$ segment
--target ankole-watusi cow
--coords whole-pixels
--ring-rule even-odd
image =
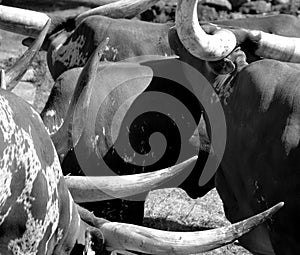
[[[167,232],[123,223],[111,222],[97,218],[74,204],[72,195],[82,197],[82,191],[86,193],[89,188],[92,195],[95,191],[95,184],[98,189],[99,200],[103,198],[100,191],[109,196],[116,194],[126,195],[137,192],[138,187],[144,186],[146,178],[151,182],[150,187],[158,180],[162,181],[168,175],[172,175],[182,167],[175,167],[160,171],[161,175],[151,174],[147,176],[123,179],[123,183],[118,177],[94,178],[90,177],[87,185],[85,176],[77,182],[71,177],[65,180],[60,167],[59,160],[52,142],[38,113],[25,101],[8,91],[0,89],[0,151],[1,155],[0,166],[0,250],[2,255],[31,254],[70,254],[74,249],[77,254],[103,254],[103,249],[110,251],[118,250],[143,252],[149,254],[192,254],[215,249],[233,241],[262,223],[284,205],[279,203],[267,211],[233,225],[227,227],[199,232]],[[25,67],[30,62],[34,52],[40,44],[36,43],[25,55],[26,61],[22,61]],[[1,87],[9,86],[10,81],[16,81],[9,77],[5,78],[5,72],[1,71]],[[45,27],[38,42],[42,40],[49,26],[49,21]],[[85,247],[81,251],[77,250],[80,244]],[[119,188],[125,188],[120,194]],[[193,159],[182,164],[189,164]],[[71,196],[68,187],[73,191]],[[16,71],[21,67],[16,66]],[[119,185],[109,185],[118,183]],[[143,182],[142,186],[139,180]]]
[[[220,160],[222,169],[217,172],[216,185],[224,204],[226,215],[230,221],[235,222],[273,204],[279,198],[286,203],[286,207],[273,218],[272,225],[265,224],[240,239],[242,245],[255,254],[298,254],[300,249],[299,245],[300,241],[298,233],[300,208],[298,200],[299,185],[298,170],[300,165],[299,158],[299,128],[300,122],[298,85],[299,81],[299,64],[284,62],[282,61],[299,62],[299,38],[287,38],[262,32],[257,30],[237,29],[217,29],[211,34],[206,34],[199,24],[194,7],[197,1],[179,1],[176,14],[176,28],[171,29],[169,33],[170,46],[180,58],[184,62],[198,70],[209,82],[219,95],[223,108],[227,127],[225,131],[226,139],[224,155]],[[243,55],[239,50],[232,52],[242,42],[251,43],[254,54],[268,59],[258,61],[248,64],[243,60]],[[198,76],[191,75],[190,68],[182,69],[178,68],[173,71],[177,74],[184,74],[197,84]],[[203,93],[207,93],[206,88],[200,81],[196,88]],[[206,98],[211,104],[210,108],[215,106],[212,94],[207,94]],[[210,119],[212,129],[217,117]],[[170,60],[161,60],[162,65]],[[116,72],[112,77],[117,77],[120,72]],[[83,130],[82,140],[87,130]],[[140,66],[150,67],[144,63]],[[218,62],[218,70],[214,69]]]
[[[299,127],[300,120],[299,103],[299,64],[278,61],[278,60],[299,62],[299,38],[286,38],[257,31],[248,31],[246,37],[256,43],[255,54],[271,59],[257,61],[245,66],[240,70],[230,75],[231,79],[219,84],[217,88],[232,88],[226,100],[222,100],[227,127],[226,135],[227,139],[224,154],[221,161],[221,170],[217,171],[216,178],[216,185],[223,202],[226,215],[229,220],[234,222],[267,206],[279,198],[286,202],[286,208],[275,217],[271,227],[263,226],[240,239],[241,243],[254,254],[296,254],[300,252],[298,229],[300,225],[299,217],[300,211],[298,200],[299,185],[298,170],[300,166]],[[206,34],[198,24],[196,12],[194,7],[197,1],[179,1],[176,16],[176,28],[169,33],[171,46],[180,57],[184,61],[195,67],[215,86],[214,80],[218,78],[208,67],[207,61],[224,59],[236,47],[239,40],[237,33],[222,29],[211,35]],[[199,84],[200,89],[205,89]]]

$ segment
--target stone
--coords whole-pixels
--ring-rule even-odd
[[[273,0],[272,3],[272,4],[276,5],[281,4],[286,5],[290,3],[290,0]]]
[[[234,10],[238,10],[243,4],[248,2],[250,0],[229,0],[230,4],[231,3],[233,11]]]
[[[218,14],[215,8],[211,7],[210,7],[206,5],[199,4],[197,9],[198,15],[199,22],[200,21],[210,21],[217,20],[218,18]]]
[[[30,104],[33,106],[36,93],[36,88],[32,83],[28,82],[26,82],[20,81],[17,85],[12,91],[13,93],[22,98]]]
[[[33,68],[32,67],[28,69],[22,78],[21,81],[32,82],[34,81],[35,77],[35,72]]]
[[[252,2],[248,2],[242,5],[241,9],[240,7],[240,12],[244,13],[245,14],[259,14],[266,13],[271,11],[271,3],[268,3],[264,1],[260,0],[258,1]]]
[[[168,188],[170,189],[157,190],[151,191],[146,198],[144,214],[144,225],[146,226],[164,230],[179,231],[192,231],[208,229],[224,226],[230,224],[223,215],[222,204],[215,190],[211,191],[204,197],[196,199],[191,199],[184,190],[177,188]],[[206,196],[215,198],[213,203],[207,203],[207,199]]]
[[[194,231],[225,226],[229,224],[225,217],[221,200],[215,188],[202,197],[197,199],[190,199],[184,190],[177,188],[170,188],[168,189],[163,189],[151,191],[148,195],[146,199],[144,213],[144,226],[165,230],[176,231]],[[250,255],[252,254],[239,245],[237,241],[233,243],[212,251],[201,253],[203,255]]]
[[[217,10],[223,10],[228,11],[232,10],[232,6],[230,2],[227,0],[202,0],[201,3],[201,4],[206,5],[213,7]]]

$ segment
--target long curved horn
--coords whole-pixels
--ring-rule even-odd
[[[81,72],[67,112],[66,117],[63,124],[57,132],[51,135],[51,138],[58,154],[61,162],[62,162],[67,153],[76,142],[74,142],[74,133],[71,138],[72,132],[73,116],[77,104],[83,91],[87,90],[89,95],[92,90],[92,86],[89,86],[95,79],[99,62],[107,44],[108,44],[109,38],[105,38],[107,39],[99,44],[92,54]],[[85,123],[80,123],[81,127],[80,131],[81,131]]]
[[[175,17],[177,33],[184,47],[194,56],[204,60],[212,61],[219,60],[227,56],[236,47],[237,39],[234,32],[229,29],[217,29],[212,36],[205,33],[205,32],[199,24],[197,14],[197,4],[198,0],[178,0],[177,8]],[[273,59],[283,61],[300,63],[300,38],[292,37],[288,37],[271,34],[262,31],[254,30],[239,29],[247,35],[248,39],[256,44],[257,48],[255,54],[261,57]]]
[[[168,254],[174,254],[178,255],[193,254],[209,251],[223,246],[232,242],[256,227],[270,217],[281,208],[285,204],[282,202],[269,209],[259,214],[240,222],[233,224],[229,226],[211,230],[192,232],[171,232],[151,229],[149,228],[128,224],[111,222],[112,223],[104,223],[100,229],[104,235],[107,250],[129,250],[143,252],[149,254],[163,255]]]
[[[282,61],[300,63],[300,38],[292,37],[288,37],[271,34],[261,31],[253,30],[249,30],[248,33],[250,40],[256,42],[258,47],[254,54],[266,58],[276,59]]]
[[[177,165],[161,170],[154,172],[130,175],[116,176],[87,177],[77,176],[66,176],[65,180],[69,190],[70,191],[75,202],[93,202],[125,197],[131,196],[145,192],[155,188],[181,173],[184,169],[197,160],[197,156],[195,156]]]
[[[215,34],[211,35],[206,34],[199,24],[198,19],[197,10],[197,6],[198,0],[178,0],[176,13],[175,18],[177,32],[180,39],[185,48],[193,55],[196,57],[204,60],[213,61],[219,60],[225,57],[232,52],[232,51],[236,46],[236,38],[233,32],[226,29],[217,30]]]
[[[46,35],[51,23],[51,22],[50,18],[48,20],[37,39],[34,42],[16,62],[15,64],[6,71],[5,80],[6,86],[11,90],[15,87],[18,82],[27,70],[33,59],[37,54],[39,50],[42,45]]]
[[[114,18],[132,18],[144,11],[159,1],[160,0],[120,0],[116,2],[115,2],[95,8],[87,11],[79,15],[75,18],[76,25],[77,25],[84,19],[90,16],[96,15],[100,15],[109,17]]]
[[[27,36],[36,37],[39,35],[49,18],[46,14],[34,11],[11,7],[0,5],[0,29],[6,30],[15,33],[22,34]]]

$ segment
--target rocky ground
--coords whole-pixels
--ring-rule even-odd
[[[168,189],[150,192],[146,202],[144,223],[145,225],[161,229],[186,231],[199,230],[218,227],[229,224],[224,215],[221,201],[215,189],[203,197],[194,200],[188,197],[185,192],[179,189]],[[203,0],[201,5],[197,8],[202,20],[211,20],[227,18],[235,18],[246,17],[247,15],[258,14],[264,15],[278,13],[292,13],[298,16],[298,11],[299,3],[295,0],[278,0],[266,1],[260,0],[256,1],[242,0]],[[41,52],[34,61],[31,67],[13,92],[22,97],[36,108],[39,113],[42,110],[52,87],[53,81],[47,69],[45,58],[45,52]],[[5,69],[13,64],[15,61],[26,49],[21,43],[23,36],[18,35],[6,32],[0,30],[0,67]],[[166,22],[174,20],[176,0],[163,0],[139,16],[140,19],[155,22]],[[224,254],[228,255],[237,254],[251,254],[236,243],[204,254],[211,255]],[[77,13],[88,8],[86,7],[77,7],[74,9],[63,8],[56,3],[50,6],[39,6],[38,8],[48,12],[64,15],[71,13]],[[6,1],[1,2],[15,3],[13,0]],[[18,1],[21,6],[23,1]],[[32,9],[36,9],[34,4]]]

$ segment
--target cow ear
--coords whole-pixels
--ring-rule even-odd
[[[124,125],[128,111],[134,103],[137,97],[141,95],[148,87],[153,77],[153,72],[151,68],[134,63],[117,62],[119,63],[107,63],[98,69],[96,80],[89,86],[90,93],[87,92],[82,94],[74,112],[74,119],[81,119],[83,123],[89,123],[89,125],[80,126],[74,123],[73,130],[73,144],[75,145],[79,141],[80,137],[84,130],[85,135],[93,136],[98,135],[98,145],[97,150],[99,155],[104,156],[113,145],[118,137]],[[88,102],[86,109],[84,112],[82,106],[84,102]],[[95,133],[98,130],[104,131],[103,132]],[[79,135],[75,136],[77,132]]]
[[[224,59],[217,61],[211,61],[207,62],[208,65],[213,72],[218,75],[223,75],[231,73],[236,69],[235,65],[232,60],[228,59],[229,58],[224,58]]]
[[[61,37],[61,35],[63,35],[71,33],[75,28],[75,16],[73,17],[65,17],[51,16],[51,23],[45,40],[41,48],[42,50],[47,51],[48,51],[49,47],[53,42],[53,41],[57,41],[55,37]],[[26,37],[28,38],[23,39],[22,43],[23,45],[28,47],[32,44],[35,39],[31,37]]]
[[[22,40],[22,45],[27,46],[25,47],[29,47],[31,46],[35,39],[31,37],[28,37]],[[49,41],[50,42],[48,38],[46,38],[43,43],[40,49],[40,50],[47,51],[48,51],[49,45],[50,45]]]

